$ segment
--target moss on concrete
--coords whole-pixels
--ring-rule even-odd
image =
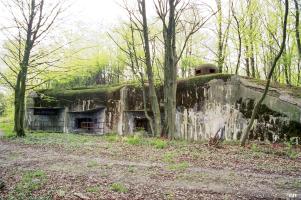
[[[211,81],[212,80],[217,79],[221,79],[225,81],[226,81],[234,75],[228,74],[222,74],[218,73],[220,74],[213,74],[207,75],[195,76],[185,79],[180,79],[178,82],[178,86],[183,86],[190,87],[197,86],[201,86]]]
[[[273,88],[280,89],[278,90],[286,91],[291,95],[298,98],[301,98],[301,87],[291,86],[286,84],[282,84],[273,82],[272,81],[270,87]],[[247,77],[243,77],[246,79],[251,82],[255,83],[259,85],[266,86],[267,81],[265,80],[256,79],[252,79]]]

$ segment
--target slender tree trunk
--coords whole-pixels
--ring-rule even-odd
[[[223,41],[222,24],[222,5],[221,0],[217,0],[216,3],[217,3],[218,15],[218,31],[217,29],[218,37],[218,50],[217,57],[218,55],[217,62],[218,66],[220,74],[221,73],[223,72],[223,65],[224,61],[223,56]]]
[[[295,8],[295,16],[296,18],[295,23],[296,39],[298,50],[298,79],[297,77],[298,82],[297,85],[299,85],[301,80],[300,81],[301,77],[301,68],[300,64],[301,60],[301,47],[300,30],[300,12],[299,7],[298,0],[294,0]]]
[[[256,76],[255,60],[254,55],[254,45],[252,41],[251,44],[251,50],[250,54],[251,52],[250,61],[252,76],[252,78],[255,78]]]
[[[252,115],[249,123],[245,131],[242,136],[241,141],[241,146],[245,146],[246,142],[247,138],[248,139],[250,131],[252,127],[256,116],[258,112],[260,107],[268,93],[271,80],[272,77],[275,69],[277,65],[277,63],[281,57],[283,52],[285,48],[287,33],[287,24],[289,9],[289,0],[285,0],[285,12],[283,28],[283,36],[281,46],[279,51],[274,60],[270,71],[268,77],[264,92],[262,96],[256,104],[252,113]]]
[[[154,132],[153,134],[158,137],[161,133],[161,115],[160,108],[156,92],[155,83],[153,72],[153,69],[151,61],[151,57],[149,39],[149,32],[147,19],[146,12],[145,0],[141,0],[141,8],[140,8],[143,19],[143,29],[144,45],[144,49],[146,61],[147,72],[149,87],[149,93],[152,111],[153,113],[154,128]]]
[[[249,49],[248,45],[246,45],[245,50],[246,52],[245,53],[246,59],[245,57],[246,67],[246,72],[248,77],[250,77],[250,61],[248,53],[249,55]]]
[[[236,67],[235,74],[238,75],[238,73],[240,65],[241,58],[242,52],[242,39],[240,27],[240,23],[238,19],[235,14],[234,10],[232,11],[233,15],[233,16],[235,20],[237,28],[237,33],[239,41],[238,54]]]
[[[250,35],[252,37],[249,37],[250,43],[250,58],[251,72],[252,78],[255,78],[256,76],[255,64],[254,51],[254,43],[253,39],[254,41],[253,33],[254,29],[253,31],[253,18],[254,18],[253,14],[251,14],[250,21],[250,32],[251,30]]]
[[[15,95],[14,104],[15,108],[14,113],[14,130],[17,134],[19,132],[16,130],[20,130],[20,119],[19,121],[20,117],[20,98],[19,100],[20,90],[21,73],[20,71],[17,77],[16,85],[15,90]],[[21,137],[23,135],[16,135]]]

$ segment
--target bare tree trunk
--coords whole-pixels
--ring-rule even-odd
[[[239,41],[238,54],[236,67],[235,74],[238,75],[239,68],[240,66],[242,51],[242,40],[241,31],[240,22],[237,17],[234,10],[233,5],[232,7],[232,12],[234,19],[236,23],[237,29],[237,33]]]
[[[277,65],[277,63],[281,57],[283,52],[285,48],[287,33],[287,24],[289,9],[289,0],[285,0],[285,12],[283,28],[283,36],[281,46],[279,51],[274,60],[268,76],[268,77],[264,92],[262,96],[256,104],[252,113],[252,115],[249,123],[248,126],[242,136],[241,141],[241,146],[245,146],[246,142],[247,138],[248,139],[250,131],[252,127],[256,116],[258,112],[260,107],[264,100],[269,90],[270,83],[275,69]]]
[[[246,48],[245,46],[246,50],[245,55],[246,53],[245,57],[246,56],[245,60],[246,62],[246,72],[248,77],[250,77],[250,60],[248,55],[249,51],[249,48],[246,44]]]
[[[147,72],[149,87],[149,94],[153,116],[154,126],[154,130],[153,134],[156,136],[160,136],[161,132],[161,115],[160,108],[156,92],[155,86],[155,82],[153,72],[153,68],[151,60],[150,46],[149,41],[149,32],[147,19],[146,12],[145,0],[141,0],[140,5],[140,11],[142,15],[143,19],[143,28],[144,48],[146,62]]]
[[[219,70],[220,73],[224,72],[223,71],[223,65],[224,61],[223,56],[223,41],[222,24],[222,5],[221,0],[216,0],[218,12],[217,21],[218,19],[218,26],[217,30],[218,38],[218,52],[217,54],[218,58],[217,63]]]
[[[255,64],[254,51],[254,43],[253,39],[254,41],[253,34],[253,14],[251,14],[250,19],[250,26],[251,34],[250,32],[251,37],[249,38],[250,40],[250,58],[251,72],[252,78],[255,78],[256,76]]]

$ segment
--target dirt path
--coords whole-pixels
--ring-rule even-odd
[[[17,172],[21,172],[25,170],[42,170],[46,172],[48,177],[49,185],[46,186],[45,191],[52,187],[53,192],[64,190],[64,195],[61,199],[75,199],[74,194],[78,192],[85,195],[91,199],[189,199],[258,199],[288,198],[288,194],[300,192],[301,187],[294,187],[294,184],[300,184],[301,176],[278,174],[276,173],[272,174],[247,170],[224,169],[202,167],[194,165],[184,166],[171,165],[161,162],[146,161],[142,162],[134,160],[116,158],[111,156],[98,154],[93,155],[79,155],[75,152],[66,151],[58,148],[54,148],[10,143],[11,142],[0,141],[0,175],[9,183],[11,188],[20,177]],[[126,193],[113,192],[110,187],[114,183],[122,183],[129,191]],[[96,193],[86,192],[91,186],[96,186],[102,188]]]

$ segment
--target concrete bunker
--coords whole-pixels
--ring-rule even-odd
[[[128,122],[126,126],[124,131],[129,133],[131,134],[135,132],[139,132],[142,131],[148,134],[150,134],[150,125],[148,119],[147,119],[143,110],[136,110],[134,111],[125,111],[124,115],[125,117],[124,121]],[[151,116],[152,116],[150,112],[149,114]]]
[[[217,67],[215,65],[211,64],[202,64],[204,65],[200,65],[200,66],[195,68],[195,76],[210,74],[218,73],[219,71]]]
[[[89,133],[93,133],[104,134],[105,130],[105,107],[100,107],[94,109],[82,111],[72,111],[68,112],[69,120],[68,118],[69,123],[68,128],[70,132],[74,132],[83,133],[81,132]]]
[[[133,85],[123,85],[125,86],[107,87],[102,87],[82,90],[42,91],[40,97],[30,99],[32,103],[29,107],[39,107],[35,110],[30,108],[27,114],[29,129],[36,130],[52,126],[56,123],[57,130],[61,132],[78,133],[94,133],[99,134],[112,133],[116,132],[120,135],[133,134],[136,132],[150,132],[150,127],[145,115],[142,100],[142,92],[140,88]],[[252,110],[253,103],[263,92],[261,85],[254,81],[236,76],[224,74],[214,74],[210,75],[192,77],[188,79],[178,81],[177,94],[177,104],[175,137],[190,140],[205,140],[215,135],[218,130],[223,130],[224,136],[226,140],[238,140],[242,132],[248,124],[249,114]],[[300,138],[300,111],[301,106],[300,97],[296,96],[294,90],[278,88],[271,88],[270,92],[264,103],[267,108],[261,109],[262,111],[256,120],[250,139],[269,140],[273,142],[287,141],[294,137]],[[161,107],[161,116],[164,116],[164,103],[162,87],[158,86],[158,97]],[[43,99],[43,94],[49,96],[55,100],[51,102]],[[214,72],[207,68],[200,73],[207,73]],[[43,124],[39,121],[46,121],[52,125]],[[46,109],[52,106],[53,110]],[[148,113],[152,118],[152,112]],[[50,132],[52,128],[47,128]],[[148,109],[151,105],[147,104]],[[53,111],[56,109],[60,111]]]
[[[51,107],[53,108],[45,107],[34,107],[28,109],[29,115],[27,115],[28,127],[30,130],[41,131],[51,131],[58,132],[63,131],[64,127],[64,122],[63,118],[64,108],[58,107]]]

